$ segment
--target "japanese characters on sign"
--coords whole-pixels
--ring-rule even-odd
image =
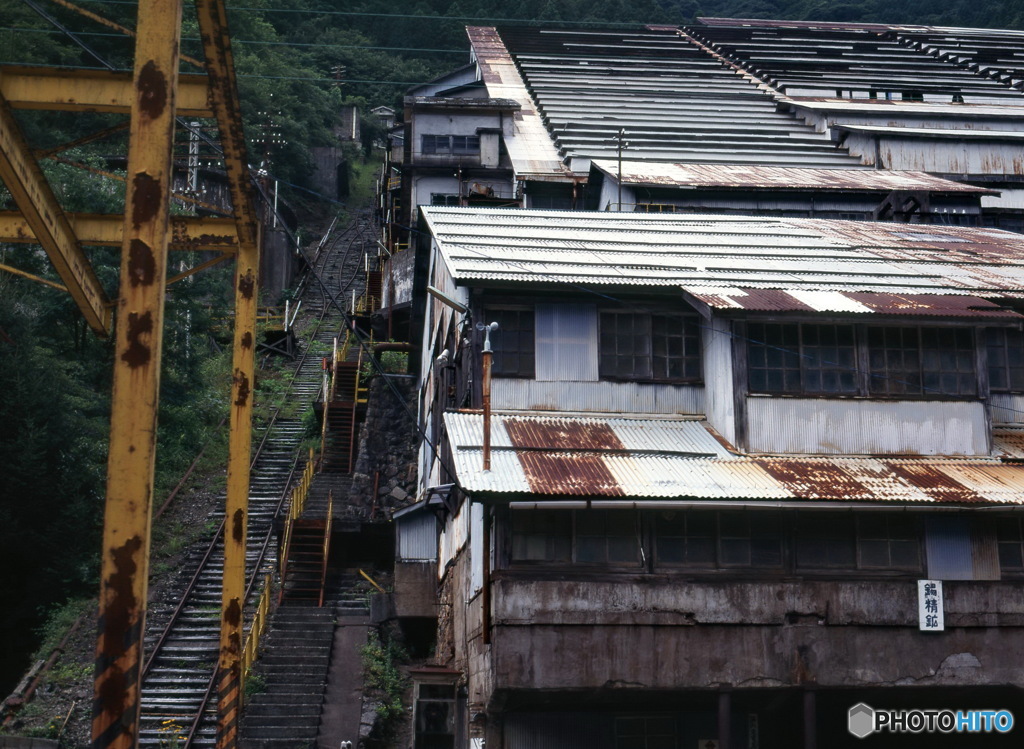
[[[919,604],[919,631],[944,631],[944,623],[942,581],[938,580],[918,580]]]

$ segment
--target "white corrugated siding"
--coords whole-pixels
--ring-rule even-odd
[[[598,377],[597,334],[597,310],[595,305],[581,304],[537,304],[535,321],[536,358],[536,379],[542,381],[596,381]]]
[[[990,437],[983,404],[978,402],[934,401],[876,401],[853,399],[747,397],[748,450],[755,453],[844,455],[857,454],[987,456],[990,451]]]
[[[535,380],[515,378],[495,378],[492,382],[492,408],[505,410],[562,411],[578,412],[700,415],[704,414],[704,387],[699,385],[678,385],[600,381],[596,382],[539,382]]]
[[[438,552],[438,536],[437,521],[432,512],[418,512],[395,520],[398,540],[398,561],[436,561]]]
[[[993,393],[989,400],[992,420],[993,424],[1024,424],[1024,394],[1011,394]]]

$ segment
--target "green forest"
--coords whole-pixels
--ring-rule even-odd
[[[471,0],[364,1],[341,3],[331,0],[237,0],[228,7],[250,152],[260,154],[270,131],[283,133],[284,143],[276,145],[269,166],[285,187],[282,194],[310,217],[339,208],[310,190],[310,148],[331,144],[341,104],[400,106],[403,91],[468,61],[466,24],[559,23],[581,25],[660,23],[687,24],[702,16],[911,23],[1024,29],[1023,3],[913,0],[514,0],[501,4]],[[95,594],[104,486],[112,345],[89,332],[67,295],[0,271],[0,555],[1,636],[11,659],[0,664],[0,692],[7,693],[30,661],[40,625],[56,605]],[[169,296],[160,414],[157,502],[214,433],[225,409],[228,384],[225,358],[211,342],[214,309],[225,304],[229,268],[174,286]],[[0,63],[130,70],[133,44],[121,33],[55,3],[1,0]],[[123,186],[65,163],[48,161],[43,166],[66,209],[87,212],[120,212]],[[17,116],[33,147],[44,149],[115,124],[114,116],[21,112]],[[103,168],[126,151],[123,134],[64,153],[66,160]],[[45,257],[30,247],[0,244],[0,262],[53,279]],[[131,28],[136,4],[122,0],[81,0],[82,7]],[[113,249],[87,248],[110,294],[116,291],[119,258]],[[185,6],[183,53],[200,57],[194,14]],[[377,134],[371,121],[365,120],[366,149]],[[9,193],[0,188],[0,210],[12,209]]]

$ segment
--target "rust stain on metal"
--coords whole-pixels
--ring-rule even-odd
[[[243,349],[248,349],[252,348],[253,339],[252,332],[246,331],[243,335],[241,339],[241,345]]]
[[[987,300],[976,297],[959,295],[931,295],[897,294],[874,292],[844,292],[844,296],[871,308],[875,312],[885,314],[942,316],[955,317],[1017,318],[1021,315]]]
[[[836,464],[825,460],[792,460],[772,458],[759,458],[755,461],[795,496],[806,499],[871,499],[873,495],[871,491]]]
[[[255,287],[255,279],[252,271],[248,270],[245,274],[239,278],[238,285],[239,292],[247,301],[253,298]]]
[[[533,491],[547,493],[553,492],[576,495],[624,496],[624,492],[614,475],[598,454],[586,454],[590,451],[627,452],[624,445],[609,425],[602,423],[527,420],[509,417],[504,420],[505,430],[516,451],[525,476]],[[571,451],[559,454],[552,451]]]
[[[110,592],[109,601],[103,609],[99,645],[99,655],[110,658],[121,655],[125,649],[125,633],[129,631],[138,617],[138,602],[133,589],[134,578],[138,570],[137,556],[142,547],[142,539],[135,535],[119,547],[110,549],[114,570],[107,580]]]
[[[513,445],[517,448],[554,450],[579,450],[626,451],[625,446],[608,423],[575,421],[522,419],[513,417],[505,417],[504,422],[505,428]]]
[[[136,287],[143,285],[147,286],[153,284],[156,274],[156,262],[151,248],[143,240],[133,238],[129,243],[128,274],[131,286]]]
[[[238,395],[233,405],[240,406],[245,406],[249,398],[251,391],[249,380],[245,373],[240,370],[236,370],[233,380],[237,387]]]
[[[241,608],[237,598],[232,598],[230,602],[224,611],[223,617],[225,622],[232,627],[239,627],[241,623]]]
[[[141,315],[133,312],[128,314],[127,347],[121,358],[130,368],[134,369],[149,364],[152,354],[150,346],[143,342],[143,338],[153,332],[152,312],[146,312]]]
[[[968,503],[981,502],[986,501],[972,489],[957,481],[939,467],[935,465],[919,463],[885,462],[886,466],[892,470],[899,477],[923,491],[936,501]]]
[[[532,491],[537,493],[575,495],[624,496],[625,492],[619,485],[617,479],[598,454],[557,454],[534,451],[517,452],[517,457]]]
[[[244,539],[245,529],[245,514],[243,509],[239,508],[233,513],[232,520],[232,538],[237,543],[242,543]]]
[[[133,226],[137,229],[154,219],[162,205],[163,191],[159,182],[146,173],[137,173],[132,181],[133,193],[131,200],[132,206],[132,218]]]
[[[151,119],[156,119],[162,115],[167,105],[169,90],[167,78],[152,60],[144,65],[139,74],[137,86],[139,106],[142,115]]]

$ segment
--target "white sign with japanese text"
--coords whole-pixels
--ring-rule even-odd
[[[919,604],[919,631],[944,631],[944,619],[942,585],[942,580],[918,580]]]

